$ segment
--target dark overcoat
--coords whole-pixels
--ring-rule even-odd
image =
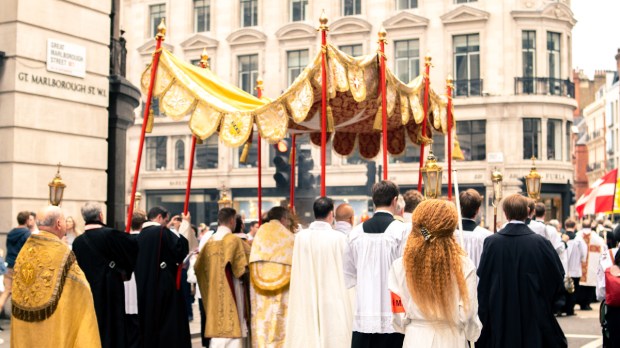
[[[524,224],[510,223],[496,234],[485,239],[481,261],[477,272],[480,281],[478,287],[479,316],[483,325],[482,333],[475,347],[488,347],[509,348],[513,347],[544,348],[567,347],[567,341],[554,315],[553,306],[556,297],[562,289],[564,272],[558,255],[548,240],[536,234]]]

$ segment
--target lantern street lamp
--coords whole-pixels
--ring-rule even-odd
[[[59,206],[62,201],[64,190],[66,188],[66,184],[63,182],[59,172],[61,164],[62,163],[58,163],[58,167],[56,175],[48,185],[49,187],[49,203],[54,206]]]
[[[218,200],[218,205],[219,209],[232,207],[232,201],[228,198],[227,193],[226,187],[224,185],[220,191],[221,192],[220,196],[221,196],[220,200]]]
[[[541,175],[537,172],[535,164],[536,157],[532,155],[532,166],[531,170],[528,175],[525,176],[527,191],[528,196],[536,201],[540,199],[541,185]]]
[[[497,232],[497,208],[502,198],[503,194],[503,190],[502,183],[503,177],[502,173],[496,169],[491,173],[491,178],[493,185],[493,197],[492,204],[494,208],[494,232]]]
[[[442,180],[442,167],[437,164],[437,159],[434,155],[431,149],[424,165],[421,169],[424,186],[424,194],[425,198],[437,198],[441,194]]]

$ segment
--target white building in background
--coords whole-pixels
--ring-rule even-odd
[[[529,172],[532,155],[538,158],[536,165],[543,178],[542,200],[547,204],[550,218],[566,219],[569,209],[569,197],[573,172],[571,164],[570,131],[576,102],[573,98],[571,31],[576,22],[570,9],[570,1],[530,0],[447,0],[429,1],[407,0],[242,0],[220,1],[198,0],[123,0],[123,25],[128,44],[128,79],[137,85],[155,47],[154,35],[161,18],[166,18],[168,29],[164,46],[185,61],[198,61],[205,46],[210,57],[211,69],[219,76],[253,94],[257,77],[263,77],[266,97],[275,97],[289,85],[303,68],[320,51],[320,37],[316,30],[321,10],[325,9],[329,22],[328,40],[352,55],[373,54],[377,49],[377,33],[382,26],[388,31],[387,64],[403,80],[410,80],[421,73],[425,53],[432,55],[431,85],[437,92],[445,91],[445,80],[448,74],[454,75],[456,88],[454,99],[458,137],[467,160],[455,163],[461,189],[474,188],[484,194],[487,220],[492,217],[490,172],[495,166],[505,174],[505,195],[521,191],[520,178]],[[160,116],[145,144],[145,155],[138,187],[146,198],[141,205],[146,208],[161,204],[176,212],[182,209],[186,182],[190,137],[186,121],[176,122]],[[197,221],[212,220],[219,187],[230,188],[238,208],[252,219],[256,213],[256,147],[247,165],[240,165],[238,160],[241,149],[227,149],[214,136],[198,148],[194,174],[191,210]],[[328,195],[338,199],[349,199],[358,214],[367,209],[366,163],[356,156],[347,159],[331,153],[328,157],[327,179]],[[410,144],[402,156],[390,158],[389,177],[405,189],[417,187],[419,148]],[[263,183],[266,208],[284,198],[275,189],[273,164],[270,160],[271,145],[263,147]],[[135,125],[129,132],[129,161],[135,161],[142,111],[136,110],[140,114]],[[433,151],[445,162],[445,140],[436,136]],[[315,170],[318,174],[319,152],[314,147]],[[447,177],[444,164],[444,191]]]

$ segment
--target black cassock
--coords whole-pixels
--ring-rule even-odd
[[[178,236],[167,228],[159,225],[145,227],[138,235],[139,251],[135,271],[137,290],[141,337],[143,347],[191,347],[189,324],[185,301],[182,290],[176,287],[178,266],[181,265],[189,250],[187,238]]]
[[[475,347],[495,347],[508,348],[513,347],[544,348],[567,347],[567,341],[554,315],[553,307],[555,299],[562,289],[564,272],[559,257],[549,241],[535,233],[525,225],[510,223],[504,229],[485,239],[481,260],[477,273],[480,279],[478,286],[479,316],[483,326],[481,335]]]
[[[80,267],[83,271],[90,285],[95,307],[102,347],[106,348],[111,347],[126,347],[125,330],[124,320],[125,316],[124,278],[129,279],[134,266],[138,249],[136,241],[127,234],[107,227],[88,230],[74,240],[72,248]]]

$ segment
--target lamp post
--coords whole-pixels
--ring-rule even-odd
[[[525,176],[526,183],[528,196],[536,201],[540,199],[541,185],[541,175],[537,172],[535,164],[536,157],[532,155],[532,167],[528,175]]]
[[[49,187],[49,202],[51,205],[58,206],[61,204],[63,197],[64,189],[66,188],[66,184],[63,182],[59,172],[61,164],[62,163],[58,163],[58,167],[56,175],[48,185]]]
[[[434,155],[431,149],[430,150],[426,162],[421,169],[422,178],[424,183],[424,194],[425,198],[437,198],[441,194],[442,176],[442,167],[437,164],[437,159]]]
[[[228,198],[227,193],[226,187],[224,185],[220,191],[220,198],[218,201],[218,208],[220,209],[224,208],[228,208],[232,207],[232,201]]]
[[[493,229],[495,234],[497,231],[497,208],[502,198],[503,193],[503,189],[502,184],[503,177],[502,173],[496,169],[491,173],[491,178],[493,185],[493,197],[492,204],[494,208],[494,225]]]

